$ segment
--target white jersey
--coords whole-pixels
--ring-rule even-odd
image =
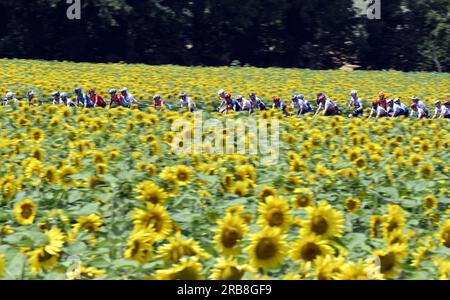
[[[397,114],[402,112],[407,111],[407,108],[405,104],[401,103],[400,104],[394,103],[392,111]]]
[[[183,107],[188,107],[189,105],[193,106],[194,104],[193,100],[189,97],[184,98],[186,99],[180,99],[180,106]]]
[[[291,101],[291,105],[290,106],[294,108],[298,109],[302,106],[300,106],[300,101]]]
[[[308,101],[303,99],[304,100],[299,100],[299,107],[305,110],[308,109],[309,109],[310,106]]]
[[[5,105],[5,106],[12,103],[12,104],[16,104],[16,106],[19,102],[19,100],[15,98],[11,99],[4,99],[3,101],[3,105]]]
[[[361,99],[358,97],[357,99],[351,98],[349,104],[349,105],[354,107],[356,109],[362,108],[363,107],[363,103]]]
[[[450,109],[443,105],[442,104],[440,108],[435,107],[437,108],[435,108],[435,113],[438,117],[441,116],[450,116]]]
[[[420,116],[418,115],[420,114],[422,116],[426,116],[426,114],[424,110],[424,109],[417,107],[417,110],[416,111],[412,110],[412,115],[416,117]]]
[[[61,99],[61,104],[69,107],[70,106],[75,106],[75,103],[69,98],[68,98],[64,101],[65,100]]]
[[[333,112],[336,108],[336,104],[330,99],[328,98],[326,99],[324,105],[322,102],[319,104],[319,108],[323,108],[325,112],[326,111],[333,110]]]
[[[375,109],[372,107],[372,114],[375,110],[376,114],[377,118],[378,117],[386,115],[387,111],[386,112],[385,108],[380,105]]]
[[[425,105],[422,101],[418,101],[417,106],[419,108],[423,110],[425,110]]]
[[[127,92],[126,96],[123,96],[125,102],[129,103],[130,105],[137,102],[133,96],[132,94],[128,93]]]
[[[249,100],[245,99],[243,99],[241,103],[241,105],[240,103],[242,109],[250,109],[251,107],[251,102]]]
[[[52,105],[59,105],[64,104],[63,100],[61,99],[55,100],[57,99],[53,99],[52,103],[54,104]]]

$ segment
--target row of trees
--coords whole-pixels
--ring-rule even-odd
[[[0,57],[10,57],[105,62],[116,61],[139,62],[151,64],[211,65],[228,65],[235,61],[256,66],[304,67],[313,69],[336,68],[346,63],[359,65],[365,69],[384,69],[450,71],[450,0],[381,0],[381,20],[369,20],[364,11],[358,9],[353,0],[178,0],[81,0],[81,20],[69,20],[66,13],[69,6],[65,0],[0,0]]]

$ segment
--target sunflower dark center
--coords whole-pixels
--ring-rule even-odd
[[[329,226],[327,221],[324,217],[320,216],[317,216],[312,219],[312,224],[311,228],[312,232],[313,232],[319,235],[323,234],[327,232]]]
[[[321,254],[321,251],[318,245],[310,242],[311,243],[307,243],[301,250],[301,256],[304,260],[309,261],[313,261],[317,256]]]
[[[22,212],[21,214],[24,219],[26,219],[30,218],[33,212],[33,210],[31,206],[32,205],[27,204],[22,207]]]
[[[384,273],[391,271],[395,266],[395,254],[391,253],[388,254],[380,257],[380,270],[383,274]]]
[[[256,256],[260,259],[269,259],[276,255],[277,250],[276,246],[271,239],[267,238],[264,238],[258,242],[256,249]]]
[[[272,208],[268,213],[267,215],[269,224],[271,226],[278,226],[282,225],[284,220],[284,216],[282,212],[277,208]]]
[[[238,231],[234,228],[227,228],[225,229],[224,229],[221,240],[224,247],[229,248],[231,248],[235,246],[238,240],[239,238],[240,240],[240,235]]]

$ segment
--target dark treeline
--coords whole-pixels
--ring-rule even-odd
[[[186,1],[164,0],[81,0],[81,20],[68,20],[66,13],[69,6],[65,0],[0,0],[0,57],[33,58],[56,60],[107,62],[125,61],[134,63],[196,65],[228,65],[236,63],[265,67],[272,66],[320,69],[336,68],[346,64],[355,64],[364,69],[382,69],[442,71],[450,71],[450,0],[381,0],[381,20],[370,20],[362,10],[355,7],[353,0],[198,0]]]

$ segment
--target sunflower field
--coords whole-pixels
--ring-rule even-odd
[[[256,118],[278,119],[280,123],[279,163],[271,165],[261,164],[259,156],[207,154],[176,155],[170,148],[175,135],[170,126],[178,118],[194,119],[192,113],[116,108],[83,109],[49,105],[31,106],[22,100],[18,106],[0,107],[0,279],[151,279],[163,280],[186,279],[280,279],[287,280],[308,279],[331,280],[360,279],[450,279],[450,202],[449,177],[450,145],[448,120],[381,119],[377,120],[337,117],[285,117],[278,111],[257,112]],[[449,98],[450,75],[430,73],[315,71],[310,70],[239,68],[224,67],[214,68],[112,64],[91,64],[1,59],[0,93],[11,91],[21,100],[31,88],[41,100],[56,90],[70,92],[76,87],[95,88],[99,94],[106,94],[110,88],[126,86],[135,97],[144,103],[157,93],[175,104],[177,94],[184,89],[203,109],[203,116],[238,121],[243,115],[235,114],[223,116],[213,112],[212,106],[217,100],[216,90],[223,88],[235,94],[254,92],[262,99],[302,92],[310,100],[317,91],[323,91],[339,104],[347,103],[350,89],[357,89],[366,102],[381,92],[406,99],[418,94],[429,105],[436,99],[445,100]]]

